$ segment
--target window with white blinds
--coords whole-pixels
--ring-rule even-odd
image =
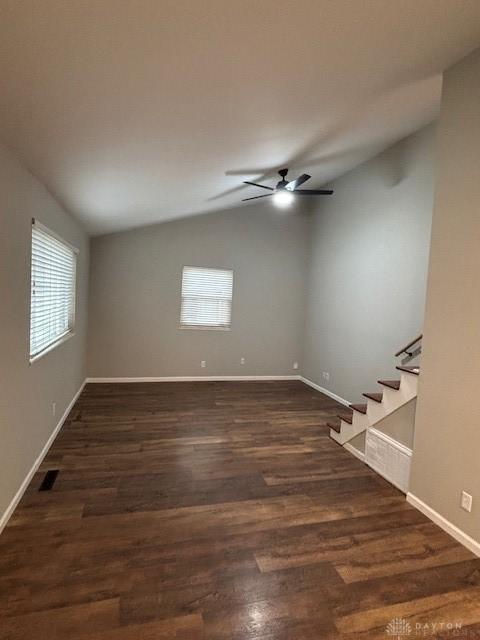
[[[30,324],[30,360],[34,359],[47,350],[73,330],[74,324],[75,300],[76,262],[77,251],[55,235],[37,221],[33,221],[32,228],[31,261],[31,301]]]
[[[233,271],[229,270],[184,266],[182,277],[182,292],[180,325],[184,327],[201,328],[215,328],[228,329],[231,325],[232,295],[233,289]]]

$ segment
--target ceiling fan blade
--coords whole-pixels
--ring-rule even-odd
[[[335,192],[332,190],[326,190],[322,189],[316,190],[309,190],[297,189],[293,192],[296,194],[303,195],[331,195]]]
[[[246,184],[269,190],[271,191],[275,190],[273,188],[263,185],[247,181],[244,181],[244,184]]]
[[[291,181],[287,184],[285,188],[288,190],[292,191],[296,189],[300,186],[305,182],[311,178],[311,176],[307,174],[303,174],[298,178],[296,179]]]
[[[275,194],[271,193],[269,194],[267,194],[259,196],[251,197],[243,199],[241,200],[244,201],[252,200],[256,199],[273,196]]]

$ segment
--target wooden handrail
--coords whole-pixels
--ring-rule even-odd
[[[404,353],[408,355],[413,355],[407,351],[408,349],[418,342],[423,339],[423,334],[420,334],[420,335],[406,345],[400,350],[396,353],[395,352],[395,357],[397,357]]]

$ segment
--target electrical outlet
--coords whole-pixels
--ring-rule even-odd
[[[206,361],[204,360],[202,360],[200,364],[201,364],[201,368],[206,368]]]
[[[293,368],[294,370],[298,370],[298,362],[294,362],[293,364]]]
[[[56,414],[56,402],[52,402],[52,416],[55,416]]]
[[[330,372],[322,372],[322,377],[327,381],[329,381],[330,374],[328,373]]]
[[[472,504],[473,500],[472,496],[464,491],[462,491],[461,498],[461,506],[465,511],[470,512],[471,512],[472,508]]]
[[[241,357],[240,362],[241,365],[244,365],[245,363],[245,358],[243,357]]]

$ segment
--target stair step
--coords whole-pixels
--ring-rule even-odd
[[[349,414],[338,414],[338,417],[346,422],[347,422],[350,424],[352,424],[353,418],[353,412]]]
[[[383,398],[383,393],[364,393],[363,395],[369,399],[373,400],[376,402],[381,403]]]
[[[352,405],[348,405],[355,411],[357,411],[363,414],[366,414],[367,412],[367,404],[350,404]]]
[[[420,373],[420,367],[418,366],[397,366],[396,368],[401,371],[407,372],[415,375],[419,375]]]
[[[337,421],[339,422],[328,422],[327,425],[330,429],[332,429],[338,433],[340,433],[341,429],[341,421]]]
[[[395,390],[399,390],[401,382],[400,380],[378,380],[378,383],[384,386],[386,386]]]

